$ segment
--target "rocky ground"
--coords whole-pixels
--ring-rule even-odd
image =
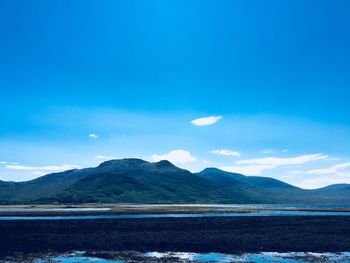
[[[283,252],[295,251],[324,252],[350,251],[350,217],[332,216],[313,216],[303,217],[237,217],[223,218],[217,217],[205,218],[168,218],[134,219],[63,220],[40,220],[0,221],[0,252],[2,257],[20,253],[42,253],[53,252],[62,253],[70,251],[138,251],[142,252],[155,251],[163,252],[170,251],[235,253],[268,251]]]

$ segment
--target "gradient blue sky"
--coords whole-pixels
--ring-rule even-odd
[[[76,167],[92,166],[109,158],[138,157],[153,161],[163,158],[169,159],[181,167],[196,171],[208,166],[214,166],[251,175],[271,176],[307,188],[313,188],[335,183],[350,183],[350,30],[350,1],[204,1],[175,0],[171,1],[27,1],[5,0],[0,3],[0,180],[27,180],[49,172]],[[196,126],[191,121],[208,116],[222,116],[217,122],[206,126]]]

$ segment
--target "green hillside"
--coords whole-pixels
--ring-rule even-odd
[[[195,174],[183,169],[178,168],[168,161],[163,161],[152,163],[137,159],[110,160],[94,168],[88,168],[77,170],[71,170],[59,173],[49,174],[30,181],[17,183],[0,181],[0,203],[7,203],[119,203],[258,203],[325,203],[350,202],[350,185],[341,185],[314,190],[304,190],[275,179],[266,177],[246,176],[240,174],[225,172],[215,168],[208,168],[199,173]]]

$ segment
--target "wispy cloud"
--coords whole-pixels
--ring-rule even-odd
[[[270,165],[274,166],[289,165],[295,165],[302,164],[315,161],[324,160],[328,158],[328,155],[323,154],[321,153],[317,153],[319,154],[315,154],[303,155],[294,157],[284,158],[270,157],[254,159],[242,160],[237,161],[237,164],[262,165]]]
[[[94,157],[99,160],[107,160],[116,159],[116,157],[114,156],[108,156],[102,155],[98,155]]]
[[[81,168],[80,166],[76,165],[69,164],[65,164],[57,166],[29,166],[17,165],[9,164],[4,166],[6,169],[22,171],[33,171],[32,174],[39,174],[39,172],[44,173],[52,172],[56,172],[74,169],[78,169]]]
[[[196,126],[206,126],[211,125],[216,123],[221,119],[224,117],[220,116],[207,116],[209,117],[204,117],[192,120],[191,123]]]
[[[330,174],[335,174],[341,171],[343,171],[350,167],[350,163],[341,163],[343,164],[338,164],[328,168],[316,169],[310,170],[305,172],[305,174],[317,174],[321,175]]]
[[[302,178],[297,185],[300,187],[307,189],[312,189],[319,188],[334,184],[349,184],[350,182],[350,173],[344,173],[344,174],[337,176],[332,176],[312,178],[307,178],[309,179]]]
[[[280,150],[276,149],[265,149],[260,152],[263,154],[275,154],[286,153],[290,150],[286,149]]]
[[[47,174],[47,172],[39,171],[35,171],[33,172],[30,173],[37,176],[42,176]]]
[[[183,150],[179,149],[177,150],[173,150],[167,153],[163,154],[154,154],[150,157],[151,161],[156,162],[163,160],[167,160],[174,163],[179,164],[183,164],[196,161],[196,157],[192,156],[190,152]]]
[[[342,163],[334,165],[330,167],[317,169],[307,170],[303,170],[287,171],[290,176],[298,178],[297,185],[304,188],[312,189],[327,186],[327,185],[343,183],[350,184],[350,163],[349,162],[345,163]]]
[[[255,159],[242,160],[236,161],[237,166],[224,166],[220,168],[224,170],[232,172],[240,173],[248,175],[260,175],[263,171],[268,170],[274,169],[280,166],[293,165],[299,165],[311,162],[316,161],[324,160],[328,158],[328,156],[321,153],[319,154],[312,154],[286,158],[281,158],[271,157]]]
[[[16,165],[20,163],[16,162],[10,162],[4,161],[0,161],[0,164],[5,165],[5,164],[9,164]]]
[[[98,135],[94,133],[90,133],[88,136],[89,138],[96,139],[99,137]]]
[[[239,157],[241,156],[241,153],[237,151],[234,151],[226,149],[216,149],[218,150],[213,150],[209,152],[216,155],[228,156]]]

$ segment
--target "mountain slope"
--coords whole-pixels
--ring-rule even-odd
[[[256,176],[246,176],[241,174],[228,172],[215,168],[207,168],[196,174],[202,177],[208,179],[217,181],[230,178],[235,180],[238,182],[247,184],[255,187],[272,189],[270,188],[291,189],[299,189],[299,188],[273,178]]]
[[[208,168],[197,174],[179,168],[167,161],[152,163],[137,159],[123,159],[104,162],[97,167],[77,170],[71,170],[59,173],[49,174],[30,181],[17,183],[0,181],[0,203],[51,203],[56,202],[63,203],[110,202],[129,203],[302,203],[329,203],[350,202],[350,185],[335,185],[315,190],[304,190],[275,179],[266,177],[246,176],[240,174],[227,172],[214,168]]]
[[[108,202],[129,202],[142,203],[146,202],[155,203],[163,202],[167,203],[192,202],[210,202],[213,200],[228,201],[224,194],[219,191],[208,181],[198,177],[187,171],[179,168],[166,161],[162,161],[157,163],[150,163],[136,159],[128,159],[126,160],[115,160],[103,163],[99,167],[95,168],[84,177],[77,181],[64,192],[58,195],[59,199],[63,201],[75,200],[78,202],[95,202],[99,201]]]
[[[298,197],[304,190],[275,179],[266,177],[249,176],[245,176],[241,174],[226,172],[216,168],[207,168],[197,174],[197,175],[210,181],[229,192],[238,192],[248,198],[253,203],[269,203],[292,202],[298,201]]]
[[[202,202],[207,203],[214,202],[230,202],[229,197],[214,187],[211,182],[195,175],[186,170],[180,169],[167,161],[163,161],[156,163],[151,163],[136,159],[124,159],[120,160],[114,160],[105,162],[95,168],[90,168],[79,170],[72,170],[60,173],[50,174],[28,182],[15,183],[16,191],[6,191],[1,201],[18,202],[37,202],[46,203],[57,202],[72,203],[95,202],[120,202],[143,203],[191,203]],[[4,183],[8,187],[9,183]]]
[[[324,187],[319,189],[313,190],[314,194],[321,198],[326,198],[330,201],[327,202],[340,202],[344,203],[349,202],[350,190],[350,184],[334,184],[336,185],[332,185]]]
[[[210,181],[229,192],[238,192],[245,196],[249,197],[252,203],[341,203],[350,202],[350,185],[346,184],[342,185],[332,185],[324,188],[313,190],[305,190],[275,179],[267,177],[249,176],[245,176],[241,174],[226,172],[216,168],[207,168],[198,174],[197,175]]]

